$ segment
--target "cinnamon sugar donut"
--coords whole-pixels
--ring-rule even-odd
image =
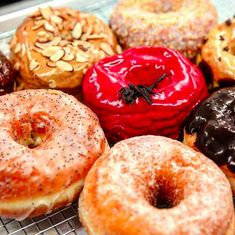
[[[55,88],[63,90],[72,90],[77,89],[80,85],[84,74],[89,67],[96,61],[109,55],[114,55],[117,51],[117,45],[115,37],[109,27],[101,20],[95,16],[66,8],[54,9],[49,7],[40,9],[30,16],[25,19],[14,35],[10,44],[12,61],[16,70],[20,73],[18,79],[20,89],[43,88]]]
[[[207,0],[162,0],[158,1],[150,0],[120,0],[113,12],[110,19],[111,27],[118,37],[120,43],[125,48],[147,45],[148,46],[162,46],[178,50],[191,58],[195,56],[199,46],[202,44],[204,38],[212,27],[217,23],[217,15],[215,7]]]
[[[232,194],[229,183],[224,175],[212,161],[195,151],[179,142],[164,137],[152,136],[143,136],[129,139],[119,142],[100,158],[96,162],[89,172],[79,201],[79,211],[81,222],[85,227],[89,235],[118,235],[122,234],[129,235],[168,235],[172,234],[177,235],[204,235],[233,235],[235,231],[234,222],[234,212],[232,198]],[[168,208],[158,208],[161,202],[168,203]]]
[[[5,95],[0,97],[0,192],[0,216],[14,218],[21,220],[27,217],[37,216],[51,211],[71,203],[78,195],[83,185],[84,179],[89,169],[95,161],[108,147],[103,131],[100,127],[99,122],[95,114],[88,108],[79,102],[73,97],[65,94],[59,91],[47,90],[25,90]]]

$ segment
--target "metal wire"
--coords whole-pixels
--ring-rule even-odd
[[[40,235],[38,234],[47,235],[86,235],[79,221],[77,214],[77,203],[73,204],[53,213],[49,215],[42,216],[37,218],[30,218],[20,222],[12,219],[6,219],[0,218],[0,235]],[[114,0],[105,0],[97,1],[93,0],[94,4],[86,5],[86,4],[78,8],[82,10],[88,11],[97,15],[108,23],[108,18],[112,8],[116,1]],[[232,11],[235,7],[235,2],[231,0],[222,1],[218,0],[213,1],[219,10],[219,15],[220,21],[232,16],[234,12]],[[15,31],[11,31],[0,35],[0,49],[7,54],[9,52],[7,48],[7,43],[10,37]],[[66,6],[66,0],[65,3]]]

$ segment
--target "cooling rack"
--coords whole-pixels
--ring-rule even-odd
[[[86,234],[79,221],[77,213],[78,207],[77,203],[75,203],[51,214],[42,216],[35,218],[30,218],[22,221],[18,221],[11,219],[0,218],[0,235],[70,235],[86,235]],[[67,6],[84,11],[90,12],[98,16],[107,22],[112,9],[117,0],[114,0],[66,0],[53,0],[50,5],[55,6]],[[27,9],[20,12],[16,12],[4,16],[0,16],[0,50],[7,54],[9,51],[7,44],[11,36],[14,32],[15,28],[22,18],[26,16],[33,8]],[[213,0],[218,10],[219,16],[219,20],[222,21],[234,15],[233,9],[235,9],[235,0]]]

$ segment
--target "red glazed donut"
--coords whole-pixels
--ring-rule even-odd
[[[108,139],[113,142],[134,136],[149,134],[157,135],[161,135],[173,138],[178,138],[180,127],[185,118],[198,103],[207,96],[207,89],[204,78],[199,69],[180,53],[170,49],[153,47],[143,47],[141,48],[133,48],[128,50],[122,54],[106,58],[97,63],[87,72],[83,82],[83,88],[84,102],[97,114]]]
[[[232,194],[229,183],[225,176],[213,162],[200,153],[195,151],[179,142],[164,137],[150,136],[132,138],[119,142],[100,158],[96,162],[89,172],[86,178],[84,188],[81,195],[79,205],[79,212],[81,221],[89,235],[203,235],[235,235],[234,218],[234,212],[232,198]],[[159,208],[162,202],[168,203],[168,208]]]
[[[59,91],[45,90],[26,90],[13,93],[0,97],[0,193],[0,216],[13,218],[22,219],[43,214],[71,203],[78,195],[83,185],[84,179],[88,171],[97,158],[107,149],[107,142],[101,129],[97,118],[93,112],[74,98]]]

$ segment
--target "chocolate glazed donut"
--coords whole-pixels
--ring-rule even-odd
[[[235,87],[231,88],[227,88],[221,89],[211,95],[208,99],[201,103],[197,109],[191,114],[186,122],[186,126],[184,136],[184,141],[186,144],[199,150],[216,163],[221,166],[222,169],[231,180],[230,181],[234,178],[235,180]],[[235,184],[232,183],[233,190],[235,193]]]

